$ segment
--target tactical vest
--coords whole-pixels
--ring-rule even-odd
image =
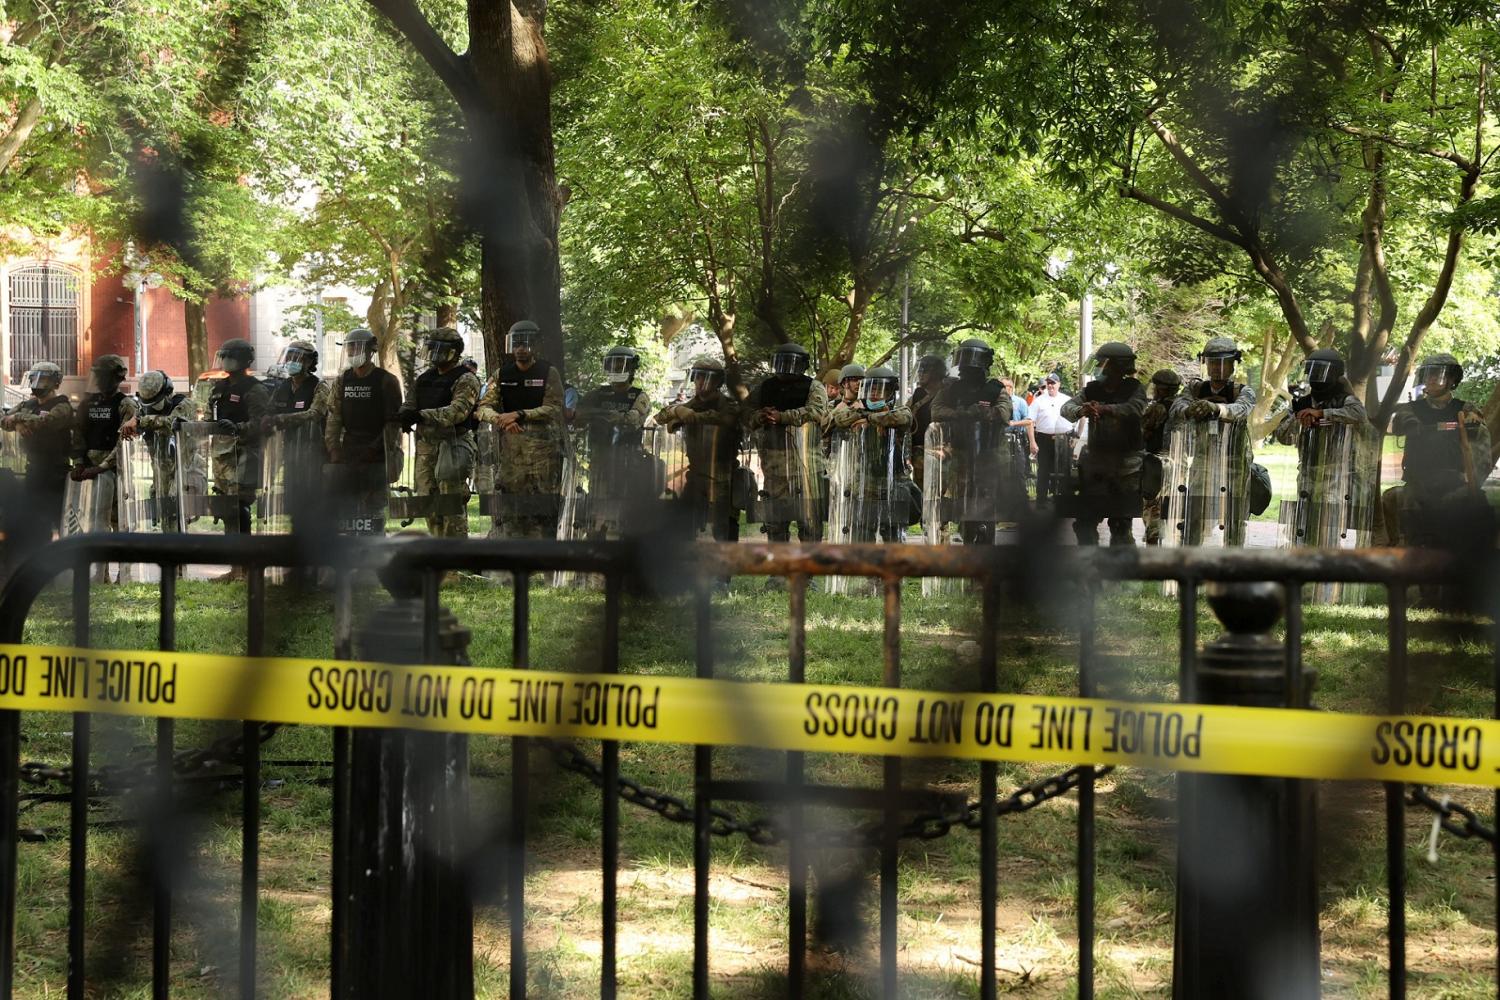
[[[805,375],[789,376],[771,376],[762,381],[757,390],[759,408],[769,407],[779,410],[797,409],[807,406],[809,397],[809,388],[813,381],[811,377]]]
[[[227,377],[216,382],[211,392],[209,402],[209,410],[212,420],[228,420],[238,424],[246,423],[250,418],[250,411],[248,403],[248,392],[256,383],[252,376],[241,374]]]
[[[84,403],[83,438],[87,451],[108,452],[113,450],[118,442],[121,419],[121,408],[125,397],[123,393],[116,391],[113,396],[103,400],[98,394],[91,394]]]
[[[1140,416],[1123,417],[1111,416],[1090,421],[1088,447],[1103,452],[1124,455],[1141,451],[1144,445]],[[1116,390],[1110,391],[1102,381],[1091,382],[1084,387],[1082,394],[1085,401],[1106,404],[1120,404],[1129,402],[1141,384],[1133,378],[1125,378]]]
[[[548,377],[552,367],[547,361],[538,359],[524,373],[514,362],[502,369],[497,378],[502,412],[515,412],[539,407],[544,404]]]
[[[1008,397],[999,381],[992,379],[976,382],[969,382],[959,379],[944,388],[950,395],[955,406],[966,407],[983,402],[994,405],[1003,399],[1009,404]]]
[[[429,368],[420,375],[415,382],[414,397],[416,408],[422,410],[443,408],[452,403],[455,385],[468,371],[463,367],[456,365],[443,374],[435,368]],[[453,428],[460,433],[478,428],[478,423],[471,410],[470,416]]]
[[[931,406],[937,394],[928,392],[924,387],[918,386],[913,392],[909,405],[913,414],[913,438],[914,446],[919,454],[924,443],[927,430],[932,421]],[[944,379],[937,392],[940,392],[951,384],[951,380]]]
[[[1449,426],[1458,420],[1463,409],[1463,401],[1452,397],[1447,403],[1439,407],[1420,401],[1412,403],[1407,412],[1417,421],[1417,429],[1407,435],[1403,460],[1403,471],[1406,482],[1419,489],[1426,487],[1443,490],[1455,488],[1462,483],[1465,475],[1462,449],[1457,428]]]
[[[333,401],[339,407],[343,426],[342,448],[352,456],[383,437],[387,412],[386,393],[397,391],[394,376],[380,367],[372,367],[371,371],[363,377],[356,375],[353,369],[346,370],[342,376],[340,399]]]
[[[1193,386],[1192,392],[1194,398],[1207,400],[1220,403],[1231,404],[1236,402],[1244,386],[1230,382],[1225,384],[1222,390],[1216,393],[1212,390],[1210,380],[1204,379]]]
[[[65,424],[58,428],[35,429],[31,434],[22,436],[22,448],[28,459],[28,471],[45,469],[59,470],[68,468],[71,445],[71,433],[69,427]],[[46,401],[28,400],[22,405],[32,407],[36,413],[47,413],[56,406],[68,401],[66,397],[56,392]]]
[[[598,455],[609,448],[640,448],[643,437],[643,427],[632,428],[619,424],[607,424],[601,421],[591,422],[588,429],[590,451]],[[643,392],[641,388],[632,385],[625,393],[618,393],[606,386],[595,390],[590,396],[588,403],[590,409],[602,410],[617,415],[629,412]]]
[[[290,378],[280,383],[272,394],[270,402],[270,412],[277,415],[292,414],[304,412],[311,407],[318,385],[318,380],[312,376],[304,379],[300,387]]]

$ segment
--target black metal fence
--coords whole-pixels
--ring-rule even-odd
[[[809,801],[875,810],[880,819],[849,838],[879,851],[879,994],[900,997],[897,878],[901,839],[937,835],[957,825],[977,830],[980,844],[980,996],[997,995],[998,821],[1048,799],[1077,791],[1077,969],[1080,997],[1093,996],[1095,975],[1095,768],[1076,768],[1002,796],[995,762],[980,763],[978,801],[956,802],[902,785],[902,760],[887,757],[880,789],[829,788],[808,783],[802,754],[787,753],[782,782],[721,781],[709,747],[696,748],[691,802],[653,791],[621,776],[618,744],[604,742],[598,765],[575,747],[552,745],[564,767],[585,775],[599,787],[602,801],[601,997],[616,996],[620,798],[693,826],[693,994],[710,995],[709,870],[714,834],[743,834],[763,843],[784,841],[788,850],[787,993],[801,997],[807,977],[810,836],[802,814]],[[160,567],[158,646],[176,649],[177,570],[188,565],[244,566],[248,581],[246,654],[265,650],[267,573],[277,567],[322,567],[335,576],[335,656],[354,657],[350,593],[355,572],[374,569],[420,621],[417,655],[425,662],[455,662],[464,652],[439,604],[441,579],[449,571],[510,574],[514,586],[511,667],[530,667],[531,584],[539,574],[564,571],[603,578],[603,633],[598,673],[620,670],[621,595],[641,584],[642,549],[626,543],[555,543],[400,539],[310,555],[294,538],[89,535],[48,546],[18,568],[0,597],[0,639],[17,643],[38,595],[71,570],[73,643],[89,646],[92,562],[146,563]],[[1110,550],[1048,550],[1049,575],[1078,596],[1078,695],[1098,693],[1094,607],[1100,580],[1176,581],[1180,698],[1200,700],[1197,605],[1205,583],[1274,582],[1285,597],[1284,686],[1288,706],[1304,705],[1303,584],[1327,580],[1385,585],[1388,611],[1387,709],[1396,714],[1406,707],[1407,587],[1451,583],[1468,567],[1444,554],[1413,551]],[[805,681],[808,582],[832,574],[875,578],[883,592],[883,686],[901,685],[903,582],[924,576],[968,579],[981,604],[978,661],[971,680],[982,693],[999,690],[999,627],[1008,584],[1036,566],[1036,552],[1013,547],[702,545],[680,551],[677,578],[690,580],[698,677],[716,675],[714,580],[741,575],[785,577],[788,582],[787,683]],[[257,996],[257,918],[262,785],[260,747],[268,727],[250,719],[236,739],[206,750],[178,752],[172,719],[160,719],[148,791],[160,816],[172,816],[175,775],[204,757],[232,758],[242,768],[242,854],[239,892],[238,995]],[[375,996],[350,977],[373,956],[351,955],[351,943],[370,939],[354,922],[372,918],[347,908],[350,798],[369,793],[351,760],[351,733],[334,731],[332,996]],[[86,949],[91,717],[80,713],[73,721],[71,765],[59,777],[70,782],[67,996],[92,995]],[[0,712],[0,997],[13,995],[21,738],[20,713]],[[1408,800],[1432,809],[1442,805],[1424,792],[1391,785],[1385,789],[1390,997],[1406,995],[1404,824]],[[174,910],[165,838],[142,854],[152,860],[152,995],[168,997]],[[528,852],[528,740],[512,738],[510,798],[494,842],[514,860]],[[526,995],[525,866],[503,866],[510,939],[510,996]],[[380,996],[456,995],[404,978],[412,969],[381,964]],[[781,820],[741,824],[714,803],[739,800],[776,806]],[[1494,833],[1468,811],[1446,807],[1443,824],[1456,834],[1494,840]]]

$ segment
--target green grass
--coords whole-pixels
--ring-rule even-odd
[[[1108,997],[1166,996],[1170,987],[1174,852],[1169,775],[1123,769],[1100,782],[1098,850],[1099,993]],[[527,896],[532,996],[568,998],[595,995],[598,988],[600,795],[580,778],[554,770],[541,751],[534,753]],[[270,765],[263,799],[260,932],[263,993],[278,997],[326,996],[330,793],[319,770]],[[1001,989],[1024,996],[1072,996],[1075,798],[1070,796],[1000,823],[1000,947]],[[1492,858],[1480,844],[1444,838],[1435,868],[1425,860],[1427,818],[1413,813],[1406,828],[1413,997],[1489,997],[1494,949]],[[1319,825],[1327,995],[1369,997],[1384,995],[1383,801],[1377,785],[1322,785]],[[692,951],[692,831],[622,805],[619,980],[625,996],[688,996]],[[960,830],[934,842],[905,842],[900,882],[903,996],[940,998],[976,996],[979,944],[978,835]],[[711,956],[716,995],[738,998],[780,997],[785,948],[785,851],[734,839],[714,842]],[[233,982],[239,851],[238,792],[223,792],[198,802],[190,850],[192,879],[180,892],[173,954],[177,997],[217,997]],[[133,831],[97,829],[90,836],[90,975],[112,957],[120,974],[98,995],[142,997],[149,968],[150,912],[133,872]],[[1176,674],[1175,604],[1145,585],[1122,584],[1109,589],[1097,612],[1102,694],[1173,698]],[[1316,701],[1329,710],[1372,710],[1382,703],[1386,626],[1384,606],[1340,607],[1307,603],[1305,661],[1318,674]],[[1492,663],[1484,626],[1414,611],[1410,627],[1412,709],[1452,715],[1489,715]],[[44,997],[61,991],[65,972],[67,845],[62,839],[20,847],[17,996]],[[914,582],[903,593],[902,676],[907,686],[959,690],[979,682],[968,644],[977,638],[978,607],[968,594],[924,600]],[[855,887],[853,941],[845,950],[813,949],[812,997],[876,996],[877,860],[867,852],[818,852],[813,884]],[[882,663],[879,599],[813,593],[808,598],[807,675],[813,681],[878,684]],[[715,606],[718,675],[758,680],[782,680],[786,670],[786,598],[744,578]],[[1004,688],[1046,694],[1075,693],[1077,644],[1071,616],[1006,604],[999,637]],[[539,668],[585,671],[598,665],[603,601],[600,591],[540,589],[532,594],[531,660]],[[692,609],[681,600],[625,601],[622,630],[622,670],[687,676],[694,663]],[[240,652],[245,623],[244,586],[185,581],[180,588],[178,639],[184,650]],[[511,590],[462,579],[444,588],[443,601],[472,630],[475,663],[509,663]],[[328,596],[271,588],[267,652],[326,656],[331,647]],[[137,584],[108,589],[94,605],[93,642],[105,646],[149,648],[156,643],[155,591]],[[692,793],[690,748],[625,744],[621,769],[643,783],[686,798]],[[508,797],[509,741],[476,737],[471,745],[475,812],[489,818]],[[476,918],[476,974],[481,996],[503,995],[508,959],[504,910],[488,904]],[[96,764],[150,752],[151,720],[94,718]],[[24,718],[24,760],[67,760],[70,717],[33,713]],[[905,781],[975,795],[978,767],[944,759],[907,763]],[[806,765],[814,781],[878,785],[879,760],[845,755],[810,755]],[[267,760],[330,759],[328,731],[289,727],[264,746]],[[27,641],[68,641],[72,631],[65,588],[44,595],[27,629]],[[716,775],[776,777],[783,755],[739,748],[715,753]],[[66,827],[66,810],[51,804],[25,814],[23,827]],[[184,722],[178,746],[206,743],[223,727]],[[1051,768],[1003,765],[1003,789],[1040,777]],[[812,808],[809,821],[839,827],[865,818]],[[1452,789],[1456,798],[1489,814],[1488,793]],[[1205,639],[1220,631],[1204,606],[1198,625]],[[100,808],[99,819],[117,816],[129,803]],[[361,614],[382,599],[362,593]]]

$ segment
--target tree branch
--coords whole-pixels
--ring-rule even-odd
[[[437,32],[413,0],[368,0],[369,4],[386,18],[413,46],[447,88],[459,104],[466,107],[474,102],[476,83],[465,56],[458,55]]]
[[[1364,139],[1376,141],[1403,150],[1447,161],[1465,171],[1471,170],[1473,165],[1469,159],[1458,153],[1422,146],[1356,126],[1334,123],[1331,127],[1340,132]]]
[[[9,131],[0,140],[0,175],[5,173],[39,122],[42,110],[42,103],[39,97],[33,97],[22,107]]]
[[[1166,201],[1130,185],[1123,190],[1124,196],[1141,202],[1154,208],[1163,213],[1195,227],[1208,234],[1246,250],[1249,250],[1249,242],[1239,233],[1227,227],[1203,218],[1186,208]]]

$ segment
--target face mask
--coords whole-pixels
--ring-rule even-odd
[[[303,366],[301,362],[288,362],[285,366],[285,371],[289,377],[297,376],[303,373]]]

